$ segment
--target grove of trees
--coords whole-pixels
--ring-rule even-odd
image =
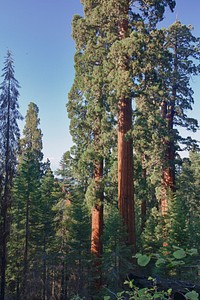
[[[137,0],[82,0],[84,16],[75,15],[72,22],[72,36],[75,42],[76,52],[74,57],[75,73],[74,81],[68,96],[67,107],[73,146],[62,155],[59,168],[54,174],[51,169],[50,162],[43,159],[42,132],[40,128],[39,107],[32,101],[28,107],[21,137],[18,122],[22,117],[19,111],[19,84],[15,77],[14,64],[11,52],[7,51],[0,89],[0,281],[0,299],[35,300],[94,299],[171,299],[169,293],[154,294],[151,289],[148,298],[138,290],[141,286],[146,288],[145,293],[149,293],[148,276],[160,279],[161,289],[173,288],[172,293],[178,289],[178,280],[184,280],[186,287],[190,285],[199,292],[200,248],[200,154],[198,141],[181,135],[181,127],[188,131],[195,132],[199,129],[198,121],[190,117],[189,113],[194,102],[191,79],[200,73],[200,39],[192,35],[192,27],[184,25],[178,19],[168,28],[160,28],[159,23],[164,19],[166,9],[173,11],[176,3],[172,0]],[[119,294],[123,290],[130,294],[126,298]],[[189,157],[183,157],[182,150],[189,152]],[[191,291],[193,299],[199,299],[196,293]],[[129,283],[130,292],[124,286],[124,282]],[[182,283],[182,293],[186,292]]]

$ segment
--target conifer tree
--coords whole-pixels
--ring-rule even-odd
[[[132,250],[131,247],[127,247],[126,240],[124,237],[127,233],[123,223],[123,221],[116,204],[115,205],[111,205],[106,209],[104,225],[105,227],[103,237],[104,244],[103,263],[103,267],[104,281],[106,284],[108,289],[116,294],[120,286],[121,286],[122,280],[126,278],[127,274],[129,274],[132,267],[132,265],[130,262],[132,254]]]
[[[40,122],[38,115],[39,110],[36,104],[30,103],[27,111],[23,133],[24,136],[21,140],[21,152],[19,158],[19,164],[16,179],[15,177],[14,196],[15,201],[13,209],[13,221],[12,234],[17,236],[17,250],[21,253],[19,260],[22,267],[21,272],[22,276],[20,284],[21,287],[19,293],[23,295],[23,299],[27,299],[28,295],[28,276],[30,276],[30,270],[34,261],[38,260],[36,255],[39,246],[38,237],[40,235],[38,225],[40,225],[40,211],[41,203],[40,184],[42,173],[42,166],[41,162],[43,157],[42,150],[42,135],[41,131],[38,127]]]
[[[171,224],[169,234],[169,242],[174,245],[188,249],[195,248],[199,250],[200,246],[200,235],[199,237],[200,228],[199,195],[200,184],[199,186],[200,179],[199,175],[200,157],[199,152],[191,151],[189,154],[189,158],[183,158],[183,160],[179,171],[177,175],[177,189],[174,198],[172,202],[173,208],[170,204],[169,211],[170,215],[169,218]]]
[[[105,29],[101,19],[103,11],[101,9],[101,2],[96,3],[89,1],[84,1],[84,18],[75,15],[73,22],[73,36],[76,43],[77,51],[75,58],[75,64],[76,74],[74,84],[69,94],[68,111],[71,122],[71,131],[73,138],[76,143],[76,153],[75,160],[78,160],[79,172],[85,168],[85,174],[88,178],[88,186],[86,196],[91,208],[92,218],[92,225],[91,251],[96,258],[101,258],[102,254],[103,211],[103,203],[104,199],[103,186],[103,176],[106,172],[106,165],[105,161],[110,157],[110,150],[113,146],[112,127],[113,116],[109,113],[109,108],[106,99],[106,86],[104,81],[105,75],[103,67],[103,63],[106,59],[108,42],[105,37]],[[96,267],[100,269],[100,265],[97,262]],[[99,280],[98,286],[101,280]]]
[[[93,271],[89,267],[89,262],[91,261],[90,246],[90,237],[91,233],[90,224],[90,219],[88,214],[88,210],[85,203],[80,199],[81,193],[77,190],[71,199],[71,204],[68,206],[67,213],[66,227],[68,232],[67,235],[67,247],[68,249],[66,257],[68,277],[69,277],[68,287],[70,291],[81,296],[88,296],[91,278],[90,272]]]
[[[199,74],[199,64],[198,62],[200,57],[199,44],[199,39],[193,36],[191,30],[192,30],[191,26],[182,25],[178,20],[173,24],[172,24],[166,32],[166,42],[165,46],[170,52],[172,56],[171,65],[171,71],[169,77],[164,79],[167,90],[168,97],[162,101],[161,108],[162,116],[166,123],[167,131],[167,136],[164,142],[166,150],[163,164],[162,185],[162,193],[161,206],[162,214],[164,215],[167,209],[167,193],[173,193],[175,190],[175,157],[177,148],[177,142],[179,141],[186,145],[186,149],[190,150],[194,142],[189,138],[184,139],[179,134],[175,128],[175,126],[180,126],[185,128],[194,132],[198,129],[198,121],[189,117],[187,111],[192,109],[192,105],[194,102],[192,89],[190,83],[191,76]]]
[[[65,299],[75,294],[79,294],[79,296],[84,296],[87,298],[90,288],[91,282],[91,270],[90,266],[91,262],[91,255],[90,251],[91,243],[91,218],[85,200],[85,184],[83,179],[76,175],[75,160],[74,160],[69,150],[63,156],[60,165],[62,166],[56,173],[61,175],[61,184],[64,188],[64,197],[62,196],[55,206],[56,218],[55,218],[57,230],[57,235],[60,241],[60,264],[62,267],[62,278],[61,299]]]
[[[9,210],[11,206],[11,197],[12,199],[11,191],[13,183],[13,177],[15,172],[16,166],[16,157],[18,149],[20,133],[17,121],[22,119],[21,115],[18,110],[19,108],[18,102],[19,94],[18,90],[19,88],[19,84],[14,75],[14,68],[12,55],[10,51],[8,51],[5,61],[5,65],[3,69],[3,75],[4,79],[0,87],[1,91],[0,98],[0,149],[1,153],[0,168],[1,185],[0,206],[0,215],[1,213],[0,222],[0,250],[1,260],[0,264],[1,272],[1,284],[0,298],[4,300],[6,283],[5,281],[7,258],[7,243],[9,235],[10,219],[9,214]]]
[[[172,11],[176,3],[172,1],[148,1],[144,3],[144,1],[137,1],[137,13],[135,10],[135,1],[117,1],[119,2],[109,1],[109,5],[107,5],[107,13],[110,9],[112,17],[109,22],[117,31],[112,31],[113,35],[115,34],[109,55],[110,63],[110,72],[109,76],[111,84],[109,88],[112,95],[116,98],[118,102],[115,101],[115,107],[117,107],[118,123],[118,199],[120,211],[128,231],[127,242],[133,245],[134,251],[136,250],[136,244],[134,214],[133,183],[133,147],[131,139],[132,121],[132,100],[138,96],[140,89],[140,84],[143,79],[145,67],[142,71],[141,65],[147,63],[146,70],[149,67],[148,60],[147,42],[145,40],[145,36],[147,37],[150,31],[154,29],[158,21],[162,20],[165,8],[168,4]],[[147,82],[148,85],[148,77]]]
[[[75,80],[73,92],[70,96],[71,99],[68,107],[69,115],[73,116],[73,131],[77,130],[74,137],[78,137],[77,132],[83,128],[88,129],[88,125],[86,122],[87,113],[90,108],[90,103],[91,99],[98,109],[104,95],[107,104],[109,103],[114,116],[118,116],[118,167],[119,207],[129,234],[127,238],[128,243],[135,246],[134,212],[133,193],[133,152],[131,139],[128,135],[132,127],[132,108],[131,106],[133,97],[136,93],[135,89],[138,78],[139,68],[133,72],[134,66],[139,49],[134,54],[133,45],[137,45],[137,39],[130,39],[131,29],[135,30],[139,25],[139,21],[148,20],[149,27],[153,28],[159,20],[163,18],[164,9],[168,4],[172,10],[176,2],[172,1],[150,2],[145,4],[139,0],[141,16],[134,12],[130,13],[132,7],[129,1],[122,2],[120,1],[105,1],[101,2],[95,1],[84,1],[85,19],[75,16],[74,25],[76,22],[76,30],[74,30],[74,37],[76,41],[78,50],[75,59],[79,76]],[[94,128],[93,128],[89,137],[95,141],[95,136],[99,142],[101,135],[97,137]],[[73,108],[78,108],[78,113],[75,118],[72,113]],[[99,91],[97,90],[98,84],[98,77],[102,78]],[[82,74],[83,83],[80,82],[80,75]],[[109,106],[103,105],[108,112]],[[86,137],[86,130],[81,136]],[[110,77],[112,83],[107,85]],[[101,66],[103,66],[103,74],[101,71]],[[93,83],[95,83],[96,93],[94,87]],[[99,96],[96,99],[97,91]],[[78,101],[75,101],[75,94]],[[85,141],[82,145],[87,145]],[[81,31],[85,33],[80,35]],[[79,120],[81,115],[82,121]],[[98,116],[95,112],[94,116]],[[134,63],[129,63],[134,60]],[[118,101],[117,103],[114,98]]]
[[[40,227],[39,225],[40,230],[39,234],[40,234],[39,240],[42,245],[41,254],[42,252],[42,262],[39,263],[42,265],[42,272],[40,273],[43,280],[42,295],[41,299],[46,299],[50,297],[51,283],[49,279],[51,274],[54,259],[56,264],[56,259],[58,248],[57,239],[56,241],[55,234],[56,230],[55,225],[55,216],[56,214],[54,209],[53,209],[55,205],[58,201],[60,197],[60,187],[57,186],[55,180],[53,173],[50,167],[50,162],[46,162],[46,169],[45,173],[42,178],[41,182],[40,191],[41,195],[40,216]]]

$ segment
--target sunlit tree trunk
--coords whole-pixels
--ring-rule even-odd
[[[91,252],[94,256],[96,260],[95,267],[97,274],[98,279],[95,282],[96,288],[99,288],[101,285],[101,261],[100,261],[102,254],[102,245],[103,223],[103,196],[102,183],[101,183],[103,175],[103,160],[100,160],[95,162],[94,178],[96,191],[97,198],[97,202],[95,204],[92,209],[92,222],[91,243]]]

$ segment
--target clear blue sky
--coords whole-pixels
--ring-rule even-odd
[[[69,132],[69,123],[65,106],[67,101],[67,96],[73,81],[74,73],[73,65],[74,47],[74,43],[71,37],[71,22],[74,14],[82,14],[83,9],[80,0],[0,0],[0,69],[2,69],[5,55],[8,49],[12,51],[15,63],[15,75],[21,86],[19,102],[21,113],[25,116],[29,102],[35,102],[39,108],[39,115],[41,122],[40,126],[43,133],[43,150],[45,157],[50,159],[52,168],[54,169],[58,168],[60,159],[65,151],[69,149],[72,144]],[[190,24],[194,26],[194,34],[200,37],[200,21],[199,17],[200,5],[200,0],[177,0],[177,5],[174,15],[168,11],[164,23],[166,27],[175,21],[176,17],[186,24]],[[192,83],[195,93],[195,104],[192,116],[200,120],[200,78],[194,78]],[[200,140],[200,134],[198,133],[194,136]]]

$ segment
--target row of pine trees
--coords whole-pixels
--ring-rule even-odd
[[[122,289],[127,275],[138,272],[133,256],[137,253],[156,254],[170,253],[174,247],[200,250],[200,213],[199,209],[200,193],[200,158],[197,141],[180,136],[179,127],[195,132],[198,128],[198,122],[188,116],[188,110],[192,110],[193,98],[193,91],[190,84],[191,77],[200,73],[199,64],[200,54],[199,39],[192,35],[192,27],[181,24],[178,20],[167,29],[158,29],[158,22],[163,20],[166,7],[174,9],[175,1],[169,0],[155,1],[83,0],[84,16],[74,16],[72,35],[76,45],[74,82],[68,97],[67,109],[70,120],[70,130],[74,144],[62,157],[59,169],[54,176],[49,161],[44,162],[42,148],[42,133],[40,128],[39,109],[33,101],[29,104],[21,138],[18,122],[22,117],[19,111],[19,84],[14,75],[13,59],[9,50],[6,56],[0,98],[0,235],[1,299],[19,299],[23,300],[40,299],[74,299],[79,296],[88,299],[103,299],[103,295],[115,296],[118,290]],[[181,149],[190,151],[190,158],[183,158],[178,154]],[[170,275],[166,268],[160,268],[161,275]]]

